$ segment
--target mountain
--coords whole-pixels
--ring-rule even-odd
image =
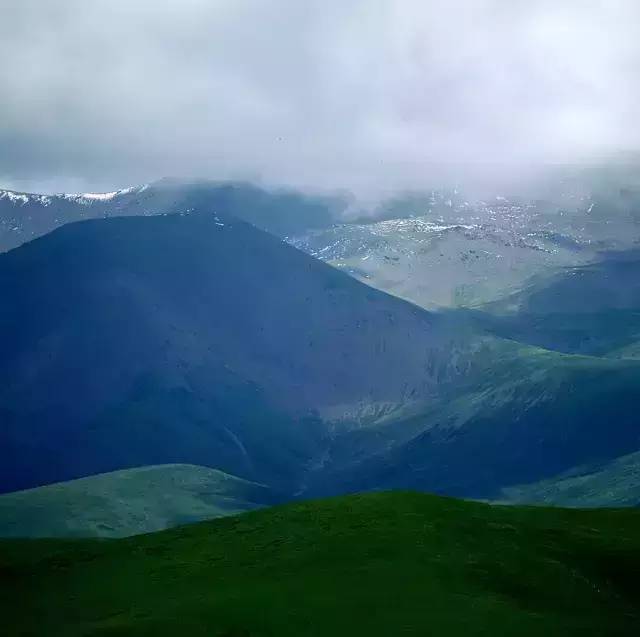
[[[463,199],[430,202],[415,197],[400,205],[392,201],[387,212],[393,218],[353,223],[337,223],[327,228],[312,229],[289,238],[293,245],[347,272],[368,284],[411,301],[425,308],[477,308],[513,295],[529,285],[532,277],[548,277],[566,268],[582,266],[599,259],[602,251],[629,250],[635,247],[640,237],[640,218],[627,209],[614,206],[609,198],[568,194],[559,202],[511,200],[501,196],[485,201],[467,201]]]
[[[231,214],[277,235],[285,235],[329,226],[347,203],[337,197],[311,196],[288,190],[266,190],[248,183],[236,182],[221,183],[207,181],[189,182],[167,179],[150,184],[106,193],[65,194],[47,195],[0,190],[0,251],[5,251],[42,235],[66,223],[85,219],[118,216],[143,216],[179,213],[194,209],[223,214]]]
[[[107,193],[64,194],[48,195],[17,192],[7,190],[0,190],[0,251],[11,249],[40,236],[65,223],[90,218],[98,218],[122,211],[126,214],[145,214],[147,207],[140,203],[146,201],[150,195],[148,186],[140,186]]]
[[[13,635],[103,635],[135,637],[140,635],[239,636],[407,635],[572,637],[631,636],[640,632],[640,599],[637,576],[640,565],[640,512],[636,510],[575,510],[494,506],[395,491],[287,505],[152,534],[117,540],[0,540],[0,610],[5,631]]]
[[[169,216],[114,218],[73,223],[0,256],[0,411],[3,425],[0,436],[4,459],[0,469],[0,489],[9,491],[147,464],[186,463],[212,467],[248,480],[290,488],[327,445],[327,419],[358,419],[361,410],[386,409],[429,398],[468,369],[465,329],[360,283],[245,222],[215,214],[195,213]]]
[[[518,289],[534,274],[548,271],[561,266],[583,263],[593,257],[593,249],[567,238],[565,244],[556,245],[561,240],[541,233],[536,236],[527,236],[526,229],[480,222],[476,219],[459,219],[448,221],[438,217],[420,216],[412,218],[395,219],[363,224],[341,224],[290,238],[293,245],[345,271],[369,284],[430,309],[442,307],[475,306],[493,300]]]
[[[236,514],[277,502],[277,495],[262,485],[246,481],[212,469],[190,465],[159,465],[128,469],[12,493],[0,495],[0,537],[61,537],[88,536],[117,537],[155,531],[182,524]]]
[[[549,274],[560,268],[584,265],[596,259],[601,251],[633,248],[639,239],[640,217],[635,213],[637,197],[632,187],[616,188],[600,176],[590,193],[583,181],[560,180],[561,189],[548,200],[498,196],[482,201],[467,200],[458,189],[403,193],[393,196],[356,221],[345,222],[350,202],[344,197],[311,195],[289,190],[266,189],[244,182],[182,181],[169,179],[108,193],[45,195],[0,190],[0,251],[5,251],[72,221],[113,216],[157,215],[199,210],[233,216],[290,241],[295,246],[376,287],[428,308],[455,307],[478,307],[519,291],[532,276]]]

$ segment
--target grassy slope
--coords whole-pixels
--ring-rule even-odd
[[[7,634],[61,636],[236,636],[417,635],[610,636],[636,635],[640,629],[640,591],[636,576],[640,565],[640,512],[633,510],[598,511],[501,507],[404,492],[389,492],[346,497],[288,505],[143,536],[118,540],[5,540],[0,543],[0,607]]]
[[[640,506],[640,451],[622,457],[604,465],[579,467],[562,475],[535,483],[507,488],[503,490],[504,500],[513,503],[550,503],[562,506],[579,506],[586,507],[609,506]]]
[[[176,464],[144,467],[108,473],[8,494],[0,495],[0,537],[122,536],[159,530],[167,527],[251,510],[270,501],[271,495],[267,488],[209,468]]]

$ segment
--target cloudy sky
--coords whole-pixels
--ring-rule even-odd
[[[102,190],[167,176],[253,179],[306,187],[368,189],[419,186],[445,167],[495,165],[515,167],[546,162],[571,162],[640,148],[640,37],[640,1],[627,0],[53,0],[0,0],[0,184],[28,190]]]

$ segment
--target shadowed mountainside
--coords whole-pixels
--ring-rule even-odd
[[[465,361],[458,358],[455,343],[460,334],[424,311],[368,287],[243,222],[213,215],[194,214],[144,218],[117,218],[71,224],[0,257],[0,291],[5,302],[0,310],[0,408],[4,425],[1,435],[6,458],[0,470],[1,489],[11,490],[133,466],[171,462],[201,464],[260,482],[288,482],[322,446],[327,430],[319,423],[323,412],[340,413],[373,403],[394,404],[431,396],[442,383],[464,371]]]

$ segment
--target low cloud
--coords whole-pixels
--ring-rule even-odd
[[[362,1],[138,0],[5,0],[0,9],[0,175],[13,186],[42,190],[107,189],[166,176],[250,179],[317,189],[348,188],[360,193],[428,185],[465,166],[470,172],[521,172],[528,166],[549,162],[578,162],[640,147],[639,109],[640,4],[632,0],[540,0]]]

